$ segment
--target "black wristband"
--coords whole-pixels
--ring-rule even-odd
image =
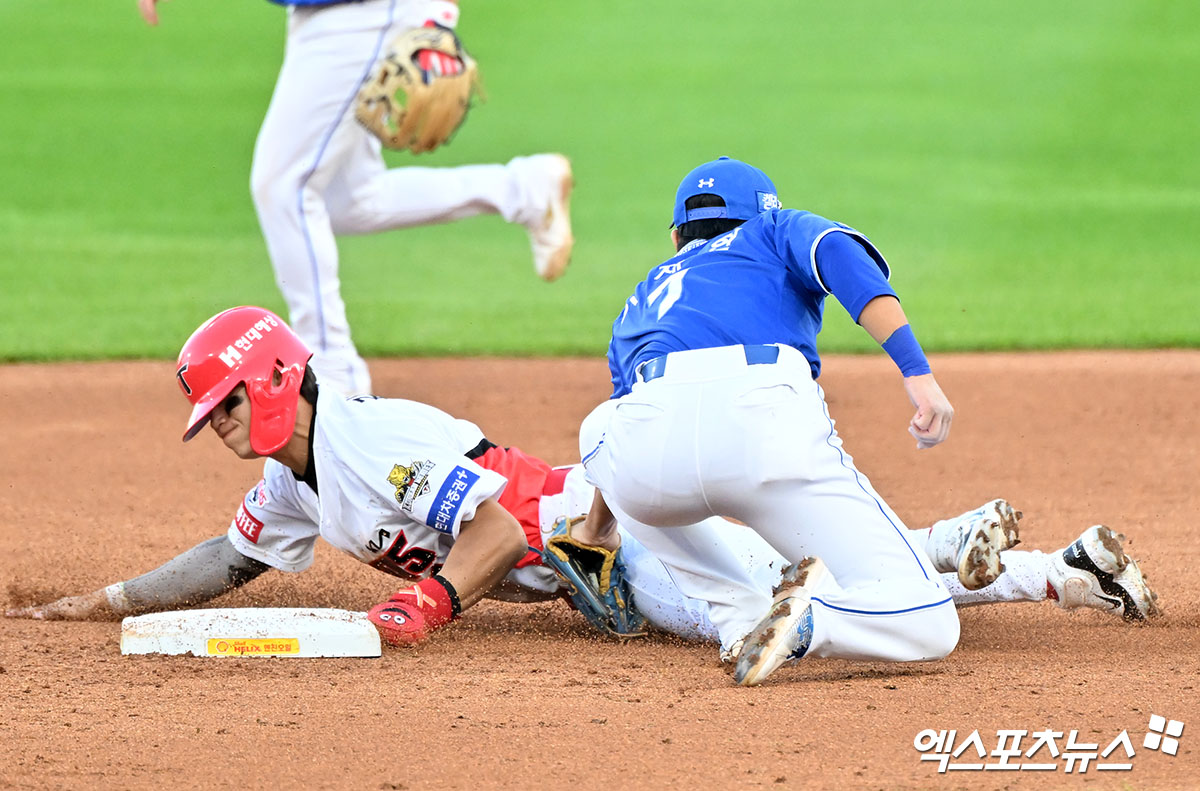
[[[454,586],[445,578],[439,574],[434,574],[431,578],[443,586],[446,590],[450,599],[452,611],[452,619],[458,618],[461,614],[462,609],[460,600],[457,592]]]

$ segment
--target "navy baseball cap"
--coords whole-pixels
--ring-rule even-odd
[[[722,156],[718,159],[699,166],[686,175],[678,187],[674,207],[672,227],[677,227],[688,221],[713,218],[748,220],[765,211],[782,208],[774,185],[764,172],[741,161]],[[685,209],[686,200],[698,194],[716,194],[725,200],[725,206]]]

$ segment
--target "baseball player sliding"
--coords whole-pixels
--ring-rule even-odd
[[[206,425],[241,459],[265,458],[263,477],[243,498],[226,534],[207,540],[146,574],[86,594],[8,610],[7,616],[46,619],[103,619],[201,604],[272,569],[296,573],[310,566],[317,536],[369,565],[409,583],[369,615],[390,644],[417,644],[486,595],[512,601],[536,601],[563,595],[568,589],[550,566],[570,520],[582,520],[595,496],[581,466],[555,468],[516,449],[496,447],[472,424],[417,402],[361,397],[348,399],[319,386],[308,364],[312,353],[281,319],[264,309],[242,306],[207,320],[187,341],[177,362],[176,382],[192,407],[184,439],[191,439]],[[912,534],[912,541],[930,554],[955,596],[968,603],[1044,600],[1048,587],[1061,607],[1093,607],[1139,620],[1154,608],[1134,564],[1121,553],[1095,555],[1086,532],[1079,550],[1105,568],[1123,562],[1120,574],[1073,566],[1069,549],[1052,555],[1001,550],[1017,541],[1018,513],[999,500]],[[621,622],[636,625],[645,617],[651,626],[689,638],[718,639],[708,602],[686,597],[659,560],[621,529],[622,547],[603,562],[613,571],[606,587],[623,592],[634,613]],[[779,581],[783,558],[751,531],[714,518],[700,527],[765,598]],[[981,590],[975,590],[998,574],[1001,579]],[[587,615],[582,598],[571,597]]]
[[[568,265],[573,245],[569,208],[572,174],[568,160],[559,153],[517,157],[507,163],[441,168],[409,167],[387,169],[381,154],[381,140],[355,119],[360,116],[389,146],[429,152],[445,141],[460,123],[469,103],[475,68],[452,32],[460,15],[457,4],[448,0],[277,0],[288,12],[286,53],[252,156],[251,191],[278,285],[286,301],[294,330],[314,352],[313,363],[323,383],[348,395],[371,393],[370,375],[353,342],[340,289],[336,235],[354,235],[458,220],[492,212],[528,230],[536,273],[547,281],[559,277]],[[137,0],[148,24],[158,24],[157,0]],[[395,256],[397,266],[405,265],[402,247]]]
[[[782,208],[775,186],[761,169],[724,156],[687,173],[676,191],[672,236],[677,254],[648,273],[614,322],[608,354],[614,389],[612,399],[587,416],[579,442],[588,477],[599,489],[590,517],[574,534],[578,542],[610,547],[617,545],[617,521],[666,566],[686,597],[707,601],[726,656],[736,659],[735,679],[742,685],[759,684],[785,662],[808,656],[897,661],[938,659],[953,651],[960,633],[953,596],[930,557],[915,545],[909,532],[844,450],[816,379],[821,368],[816,346],[826,296],[832,294],[895,361],[916,412],[908,425],[919,449],[933,447],[947,438],[954,415],[888,281],[890,267],[869,239],[852,228],[808,212]],[[790,563],[773,597],[717,543],[706,519],[721,514],[747,524]],[[1153,599],[1109,531],[1097,528],[1082,537],[1075,567],[1110,575],[1106,585],[1127,573],[1142,611],[1151,611]]]

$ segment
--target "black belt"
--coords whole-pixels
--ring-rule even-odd
[[[746,345],[742,347],[747,365],[772,364],[777,362],[779,354],[779,345]],[[649,382],[664,375],[668,355],[663,355],[646,361],[638,366],[636,371],[643,382]]]

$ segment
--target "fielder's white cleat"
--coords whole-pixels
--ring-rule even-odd
[[[994,582],[1005,570],[1000,553],[1019,544],[1019,521],[1023,515],[1003,499],[996,499],[952,519],[941,520],[932,527],[926,541],[926,550],[939,573],[957,573],[961,583],[967,590],[978,590]]]
[[[809,557],[785,569],[780,583],[774,590],[774,600],[766,615],[744,639],[736,660],[735,679],[739,685],[750,686],[759,684],[776,669],[789,661],[801,658],[807,651],[811,642],[813,629],[811,599],[816,589],[826,580],[833,578],[825,565],[819,558]]]
[[[1160,612],[1156,601],[1158,597],[1149,587],[1136,562],[1125,553],[1123,547],[1124,535],[1113,533],[1107,526],[1097,525],[1089,528],[1071,545],[1053,554],[1047,572],[1047,596],[1063,609],[1092,608],[1119,615],[1126,621],[1141,621]]]
[[[545,206],[534,220],[526,224],[530,238],[535,270],[539,277],[547,281],[553,281],[564,273],[570,261],[574,241],[571,225],[569,202],[573,186],[573,176],[569,160],[561,154],[540,154],[524,158],[521,164],[538,191],[544,196]]]

